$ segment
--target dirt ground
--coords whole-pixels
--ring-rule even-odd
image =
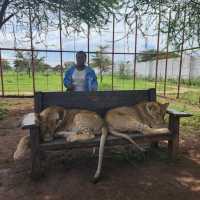
[[[142,161],[136,158],[126,159],[126,153],[118,155],[112,154],[110,150],[106,150],[105,157],[103,164],[103,171],[101,181],[95,185],[90,182],[91,178],[95,171],[97,163],[97,156],[92,154],[92,150],[79,150],[67,152],[62,152],[54,153],[48,152],[47,159],[44,164],[46,171],[45,176],[39,181],[35,182],[30,179],[30,164],[29,155],[22,161],[15,163],[12,157],[17,144],[21,137],[27,134],[27,131],[21,130],[19,125],[23,115],[28,112],[32,111],[33,105],[32,99],[0,99],[0,101],[4,101],[9,108],[9,113],[7,117],[0,121],[0,200],[58,200],[63,199],[72,200],[131,200],[135,199],[139,200],[154,199],[152,200],[161,199],[166,200],[170,199],[185,200],[200,200],[200,134],[190,133],[192,134],[183,134],[183,130],[181,130],[181,138],[180,153],[176,161],[170,161],[167,157],[165,144],[163,144],[161,149],[147,155],[147,158]]]

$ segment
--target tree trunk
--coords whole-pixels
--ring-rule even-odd
[[[30,67],[29,68],[28,66],[27,73],[29,77],[30,78],[31,78]]]

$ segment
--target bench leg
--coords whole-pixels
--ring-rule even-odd
[[[32,166],[31,167],[31,178],[35,180],[39,179],[41,176],[42,175],[41,168],[40,152],[39,145],[40,140],[39,137],[39,128],[33,128],[31,129],[30,130],[31,147],[31,162]]]
[[[41,166],[40,157],[37,153],[33,155],[32,158],[32,163],[31,174],[31,178],[34,180],[38,180],[41,176],[42,175],[41,170]]]
[[[152,142],[151,144],[151,148],[153,148],[158,149],[159,147],[159,142],[157,140],[156,142]]]
[[[168,148],[169,156],[171,159],[175,159],[178,152],[179,147],[178,146],[178,145],[174,139],[170,140],[168,142]]]
[[[170,115],[169,122],[169,130],[171,131],[172,135],[172,139],[168,141],[168,149],[170,158],[175,159],[179,149],[179,126],[180,118],[175,116]]]

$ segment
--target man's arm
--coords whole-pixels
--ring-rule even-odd
[[[72,83],[72,70],[74,69],[71,68],[69,69],[65,72],[64,81],[64,85],[67,89],[69,91],[73,91],[74,89],[74,87]]]
[[[91,82],[89,90],[92,91],[97,91],[98,87],[98,84],[96,75],[94,71],[95,70],[91,70]]]

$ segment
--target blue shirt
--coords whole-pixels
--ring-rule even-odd
[[[96,91],[98,87],[97,79],[96,75],[94,71],[91,67],[87,66],[85,66],[85,81],[84,90],[87,91]],[[64,85],[67,89],[67,87],[72,85],[73,83],[73,79],[72,77],[75,70],[76,69],[74,65],[73,65],[65,72],[64,81]]]

